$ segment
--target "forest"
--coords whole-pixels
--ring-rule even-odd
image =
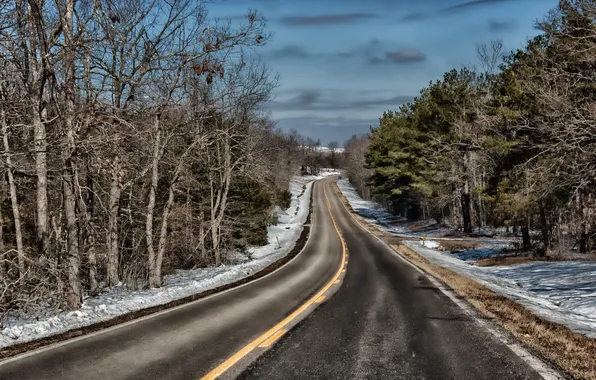
[[[346,168],[349,178],[363,196],[383,201],[394,213],[412,220],[431,219],[466,233],[498,228],[521,235],[520,249],[540,256],[573,250],[585,253],[593,251],[596,243],[596,0],[561,0],[558,5],[536,24],[539,34],[528,41],[523,49],[506,54],[500,41],[477,45],[480,67],[465,67],[447,72],[442,79],[430,82],[412,102],[382,115],[377,126],[364,136],[355,136],[346,143]]]
[[[0,123],[2,142],[0,189],[0,317],[12,310],[29,310],[43,303],[57,309],[79,309],[85,295],[96,295],[103,289],[123,284],[130,289],[161,287],[163,276],[177,269],[201,268],[226,263],[228,253],[267,242],[267,226],[275,222],[273,208],[290,203],[288,188],[291,176],[303,172],[314,173],[326,162],[313,142],[292,131],[286,134],[276,128],[265,107],[279,79],[259,59],[259,51],[270,39],[263,14],[251,10],[242,21],[211,19],[202,0],[74,1],[12,0],[0,2]]]

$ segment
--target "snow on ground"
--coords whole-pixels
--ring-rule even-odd
[[[393,236],[417,239],[423,237],[441,238],[441,240],[470,240],[465,238],[451,237],[444,236],[455,232],[450,228],[439,226],[435,220],[431,219],[413,222],[409,222],[404,218],[400,218],[390,213],[381,205],[375,202],[363,200],[359,195],[353,185],[346,179],[338,180],[338,186],[347,199],[353,210],[362,216],[370,223]],[[488,237],[498,232],[502,235],[506,235],[502,230],[495,231],[488,229],[477,229],[473,233],[479,237],[473,240],[482,243],[498,243],[505,246],[518,239],[512,237]]]
[[[437,236],[451,231],[450,229],[437,227],[434,219],[414,223],[408,222],[403,218],[399,218],[391,214],[381,205],[372,201],[363,200],[357,192],[354,186],[346,179],[338,180],[338,186],[347,199],[353,210],[365,218],[367,222],[393,235],[408,237]],[[412,228],[419,230],[413,232]]]
[[[553,322],[563,324],[575,331],[596,338],[596,263],[587,261],[535,262],[508,266],[501,266],[481,267],[472,265],[449,254],[421,246],[420,242],[412,241],[406,241],[406,245],[422,255],[432,262],[453,270],[460,274],[473,278],[491,289],[512,299],[519,302],[538,315]]]
[[[596,262],[584,261],[536,262],[505,266],[482,267],[473,265],[474,260],[500,253],[506,245],[507,241],[496,239],[472,239],[483,242],[483,246],[453,254],[437,250],[438,242],[432,239],[423,241],[419,240],[420,234],[411,234],[406,228],[401,231],[414,238],[404,243],[409,247],[422,255],[432,262],[474,279],[496,292],[504,295],[520,303],[541,317],[556,323],[565,325],[574,331],[596,338]],[[354,210],[374,224],[395,235],[395,228],[389,224],[383,224],[373,218],[377,215],[387,218],[378,204],[362,200],[347,180],[340,180],[339,186]]]
[[[291,181],[289,190],[292,194],[291,206],[285,210],[277,210],[278,224],[268,227],[268,244],[264,246],[248,248],[250,259],[244,258],[244,262],[233,265],[205,268],[194,270],[180,270],[173,274],[164,277],[163,288],[130,292],[124,286],[116,287],[96,297],[85,298],[81,310],[54,312],[47,309],[33,316],[8,316],[5,321],[5,328],[0,331],[0,348],[19,343],[27,342],[111,319],[130,312],[163,304],[228,284],[249,276],[263,269],[272,263],[286,256],[294,247],[301,234],[308,215],[312,182],[330,175],[339,175],[337,171],[325,170],[318,176],[308,176],[296,177]],[[275,237],[279,237],[279,245]]]

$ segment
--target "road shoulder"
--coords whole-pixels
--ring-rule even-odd
[[[425,258],[367,222],[352,210],[347,200],[335,184],[334,188],[343,204],[355,220],[365,229],[389,246],[398,255],[440,285],[439,287],[459,305],[476,314],[477,319],[493,332],[498,338],[507,343],[514,352],[520,356],[547,378],[558,378],[563,377],[592,380],[596,379],[596,360],[593,354],[596,350],[596,340],[589,338],[582,334],[576,333],[564,326],[543,320],[519,304],[490,290],[472,279],[430,262]]]

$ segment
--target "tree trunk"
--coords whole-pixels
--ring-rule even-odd
[[[36,15],[28,1],[27,18],[27,25],[28,35],[25,37],[25,28],[22,29],[21,34],[22,45],[25,47],[28,45],[27,58],[28,89],[31,107],[33,130],[35,166],[35,170],[37,179],[36,190],[36,233],[38,245],[41,252],[46,252],[48,248],[48,207],[47,184],[47,144],[45,120],[46,120],[46,105],[43,103],[46,98],[44,91],[42,76],[43,72],[40,64],[37,60],[39,47],[41,54],[43,49],[37,38],[37,28]],[[21,1],[15,2],[17,13],[23,17],[24,13]],[[24,42],[28,38],[28,44]]]
[[[2,213],[2,207],[0,207],[0,283],[5,284],[6,275],[7,271],[5,264],[5,260],[4,256],[5,252],[4,237],[4,219]],[[5,299],[5,294],[7,290],[7,286],[3,286],[0,290],[0,329],[4,329],[4,317],[7,311],[8,307],[8,303]]]
[[[158,243],[158,250],[155,268],[154,272],[153,287],[161,287],[161,273],[163,258],[165,253],[167,241],[167,237],[168,221],[171,209],[173,205],[174,201],[174,184],[172,184],[169,189],[169,194],[168,199],[165,205],[163,210],[162,219],[159,242]]]
[[[65,216],[66,220],[67,238],[68,274],[69,288],[67,292],[67,300],[69,308],[74,309],[80,308],[82,300],[81,288],[79,270],[80,272],[80,260],[78,238],[78,227],[76,219],[76,198],[73,189],[73,177],[71,172],[71,168],[68,167],[63,170],[62,178],[63,188],[63,197]]]
[[[119,277],[119,241],[118,224],[119,208],[122,191],[122,187],[119,179],[120,177],[120,172],[119,157],[116,157],[113,170],[109,196],[108,211],[108,229],[107,233],[108,251],[108,259],[107,272],[108,286],[115,286],[120,282]]]
[[[95,247],[95,237],[93,233],[89,237],[89,248],[87,253],[88,259],[89,270],[90,292],[91,295],[97,295],[98,291],[99,291],[97,277],[97,263]]]
[[[200,218],[199,227],[199,235],[198,239],[199,239],[198,245],[201,253],[201,260],[205,261],[207,255],[205,243],[206,234],[205,231],[204,214],[203,210],[200,211],[199,220]]]
[[[14,222],[15,230],[15,237],[17,249],[17,259],[19,275],[20,279],[24,276],[26,271],[25,264],[25,257],[22,234],[20,216],[20,211],[18,201],[16,184],[14,179],[11,156],[11,152],[8,137],[8,127],[6,119],[6,114],[4,108],[0,112],[0,121],[2,124],[3,142],[6,158],[7,174]]]
[[[158,283],[156,269],[156,260],[155,251],[153,245],[153,222],[156,199],[156,192],[158,183],[159,175],[158,169],[160,152],[161,138],[161,132],[159,124],[159,117],[157,114],[154,119],[154,127],[155,137],[153,149],[152,165],[151,170],[152,174],[147,207],[146,212],[146,216],[145,231],[148,256],[148,264],[149,268],[148,285],[150,288],[154,287]]]
[[[212,243],[212,247],[214,255],[215,261],[215,266],[217,267],[221,265],[221,255],[219,249],[219,226],[217,222],[216,211],[212,206],[211,211],[211,221],[210,228]]]
[[[581,226],[581,230],[579,242],[579,252],[582,253],[586,253],[587,251],[587,234],[586,223],[582,222]]]
[[[75,45],[73,29],[74,0],[66,0],[63,24],[65,44],[65,97],[66,111],[64,117],[64,121],[66,132],[66,137],[64,149],[64,167],[62,171],[63,197],[67,231],[67,250],[69,267],[68,272],[69,288],[67,296],[68,306],[72,309],[79,309],[82,303],[82,296],[80,278],[80,267],[79,234],[76,211],[76,197],[74,187],[74,176],[76,172],[75,164],[73,160],[73,154],[75,150],[75,127],[74,123],[75,113]]]
[[[463,171],[465,178],[465,180],[461,197],[462,218],[463,222],[463,231],[466,233],[472,233],[471,208],[471,199],[469,179],[469,156],[466,152],[463,157]]]
[[[461,196],[461,202],[463,222],[463,228],[464,232],[468,233],[472,233],[471,212],[471,208],[470,206],[471,200],[470,194],[467,190],[467,185],[466,183],[464,191]]]
[[[186,197],[186,203],[185,224],[186,222],[185,231],[186,244],[186,248],[190,253],[194,240],[193,236],[192,219],[192,212],[190,192],[190,188],[187,186]]]
[[[87,186],[85,207],[82,208],[83,216],[85,219],[85,238],[83,243],[85,247],[87,255],[88,265],[89,266],[88,270],[90,294],[96,295],[98,291],[97,270],[96,247],[95,248],[96,239],[95,230],[93,227],[94,203],[94,198],[93,179],[91,173],[91,169],[87,160],[86,180]]]
[[[37,197],[36,201],[37,211],[37,239],[41,251],[46,253],[48,246],[48,208],[47,185],[47,149],[46,130],[45,125],[37,108],[40,106],[35,106],[33,122],[34,134],[35,164],[37,179]]]
[[[0,281],[4,281],[6,274],[6,270],[4,254],[5,254],[4,231],[4,226],[5,222],[2,211],[2,207],[0,207]],[[0,307],[0,329],[2,326],[2,319],[1,317],[2,313],[1,305]],[[0,305],[4,304],[4,300],[0,297]],[[3,186],[5,181],[2,181]]]
[[[541,233],[542,235],[544,246],[544,251],[540,253],[542,257],[549,254],[551,246],[551,238],[550,227],[548,222],[547,211],[545,205],[541,202],[539,209],[540,211]]]
[[[525,222],[521,227],[522,237],[522,247],[524,252],[530,251],[532,248],[530,236],[529,231],[529,223]]]

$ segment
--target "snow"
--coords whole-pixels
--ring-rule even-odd
[[[308,176],[294,177],[291,182],[289,191],[293,194],[290,206],[287,210],[277,210],[278,224],[268,227],[268,244],[260,247],[252,247],[248,249],[249,255],[237,259],[237,264],[191,270],[180,270],[173,274],[164,277],[164,285],[158,289],[144,290],[131,292],[123,285],[112,288],[96,297],[88,297],[84,300],[81,310],[65,311],[41,310],[35,315],[8,315],[5,320],[5,328],[0,331],[0,348],[46,337],[111,319],[130,312],[167,303],[228,284],[249,276],[263,269],[272,263],[286,256],[294,247],[301,234],[308,215],[312,185],[313,181],[332,175],[340,175],[337,171],[326,169],[318,176]]]
[[[400,223],[399,232],[389,223],[381,222],[373,218],[380,216],[381,220],[387,219],[387,215],[377,203],[362,200],[347,180],[340,180],[339,186],[354,210],[389,233],[409,236],[413,238],[403,243],[434,263],[450,269],[462,275],[472,278],[494,291],[520,303],[539,316],[547,320],[564,325],[577,332],[596,338],[596,262],[585,261],[535,262],[515,265],[482,267],[473,265],[475,260],[499,254],[508,244],[507,239],[473,238],[473,241],[482,243],[480,247],[459,252],[454,254],[438,250],[440,240],[436,239],[420,240],[420,236],[429,236],[409,231],[407,224]]]
[[[596,338],[596,263],[584,261],[537,262],[506,266],[479,267],[462,260],[447,253],[421,246],[420,242],[406,241],[406,245],[422,255],[432,262],[474,279],[496,292],[504,295],[522,304],[539,316],[553,322],[562,324],[577,332]]]

